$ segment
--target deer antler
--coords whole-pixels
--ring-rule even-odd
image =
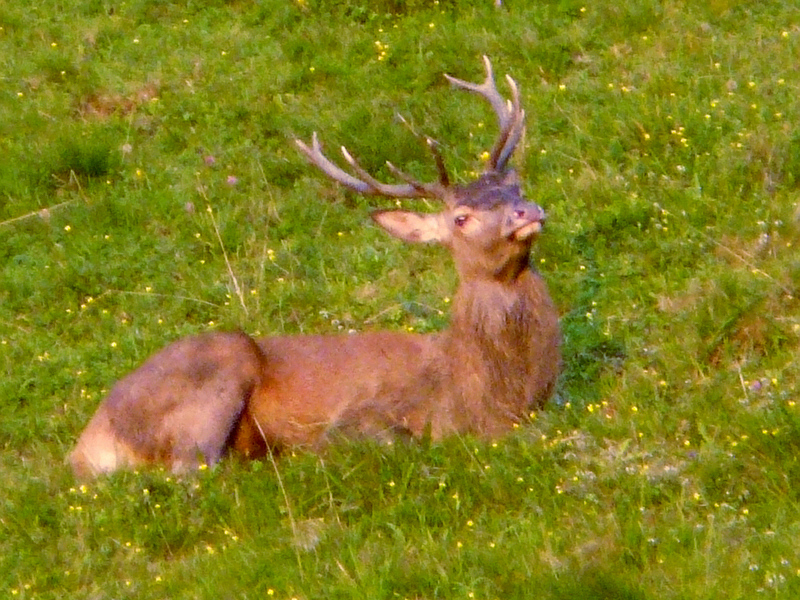
[[[477,93],[483,97],[489,102],[497,116],[500,127],[500,132],[493,148],[486,168],[486,172],[501,172],[505,170],[508,161],[515,149],[524,131],[525,111],[521,109],[518,87],[514,79],[506,74],[506,80],[511,90],[512,100],[508,101],[501,96],[496,87],[491,63],[488,57],[484,55],[483,59],[486,72],[486,77],[483,83],[479,84],[465,81],[446,74],[445,76],[450,83],[460,88]]]
[[[295,138],[295,143],[311,162],[330,178],[358,193],[395,198],[433,198],[444,200],[448,197],[446,191],[450,184],[443,160],[434,141],[426,137],[427,144],[434,157],[439,175],[439,181],[431,183],[421,183],[387,161],[387,166],[394,175],[405,182],[404,184],[387,184],[377,180],[361,167],[344,146],[340,147],[343,156],[358,177],[356,177],[339,167],[324,155],[316,134],[314,131],[310,148],[301,140]]]
[[[387,168],[404,184],[389,184],[378,181],[362,168],[344,146],[340,147],[344,158],[350,166],[353,174],[342,169],[325,156],[315,132],[312,136],[311,147],[296,138],[295,143],[311,162],[330,178],[358,193],[395,198],[434,198],[447,202],[451,185],[444,163],[436,142],[430,138],[425,138],[426,143],[434,158],[439,176],[438,181],[430,183],[419,182],[387,161]],[[491,153],[486,169],[487,174],[503,172],[523,133],[525,113],[521,108],[519,92],[516,82],[507,74],[506,80],[511,90],[511,100],[506,100],[497,90],[490,60],[483,56],[486,73],[485,81],[479,84],[468,82],[445,74],[446,79],[456,86],[479,94],[490,103],[499,120],[500,132]]]

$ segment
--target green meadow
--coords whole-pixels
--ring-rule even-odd
[[[800,598],[800,7],[787,1],[506,0],[497,8],[492,0],[206,0],[46,0],[0,4],[0,595],[6,598],[165,599],[597,599],[666,600]],[[341,144],[382,179],[391,180],[386,159],[424,181],[437,175],[424,146],[396,116],[438,141],[455,181],[475,178],[497,131],[487,103],[450,87],[442,74],[479,81],[484,53],[492,59],[501,92],[506,72],[520,82],[528,129],[514,160],[528,198],[544,206],[549,218],[530,260],[546,279],[562,316],[564,367],[557,394],[547,407],[506,437],[490,442],[464,437],[388,445],[342,441],[321,455],[299,452],[260,462],[229,461],[185,476],[154,469],[124,473],[80,485],[63,460],[113,382],[169,342],[192,332],[239,329],[255,335],[380,330],[436,331],[445,327],[457,279],[444,249],[402,245],[372,225],[367,212],[393,203],[344,192],[306,163],[291,140],[317,132],[332,158]]]

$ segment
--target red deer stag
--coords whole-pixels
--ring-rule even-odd
[[[208,333],[173,342],[115,385],[82,434],[69,459],[79,479],[144,464],[161,464],[178,471],[217,461],[229,451],[254,458],[289,447],[320,448],[332,434],[390,439],[395,435],[430,436],[434,441],[451,434],[470,433],[491,439],[509,430],[533,409],[540,408],[552,394],[560,366],[558,316],[542,278],[529,267],[529,251],[546,218],[541,207],[522,198],[516,173],[506,166],[524,131],[524,115],[515,81],[507,75],[512,101],[505,100],[496,88],[489,59],[484,57],[486,79],[481,85],[446,76],[454,86],[477,93],[490,103],[499,121],[500,132],[482,176],[467,185],[451,184],[434,142],[428,141],[438,169],[438,182],[420,183],[388,163],[388,168],[403,183],[385,184],[373,178],[342,148],[352,173],[346,172],[325,157],[315,134],[309,146],[296,139],[297,148],[325,175],[357,193],[394,198],[438,199],[444,207],[439,213],[425,214],[401,210],[377,210],[371,214],[375,222],[394,236],[408,242],[439,243],[450,249],[460,280],[449,329],[430,335],[390,332],[332,335],[274,336],[256,341],[242,333]]]

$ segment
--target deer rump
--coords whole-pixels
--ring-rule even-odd
[[[181,339],[164,348],[116,384],[81,435],[69,458],[77,478],[86,478],[138,465],[161,464],[177,472],[216,462],[230,451],[253,459],[289,447],[319,448],[334,434],[387,440],[399,436],[417,437],[428,434],[435,440],[454,433],[472,433],[489,438],[499,436],[545,403],[553,392],[560,366],[558,315],[542,278],[529,267],[529,252],[544,223],[544,210],[522,197],[516,174],[506,166],[525,126],[515,81],[507,76],[513,99],[507,103],[497,91],[489,61],[485,56],[486,80],[479,85],[448,77],[449,82],[487,98],[498,117],[500,132],[483,175],[469,185],[451,185],[435,143],[428,141],[439,171],[439,182],[420,183],[389,165],[402,184],[378,183],[342,148],[343,155],[358,178],[338,167],[324,155],[315,134],[310,148],[297,139],[298,148],[327,176],[359,193],[396,198],[426,197],[438,200],[445,206],[439,213],[419,213],[403,210],[379,210],[372,213],[374,221],[392,235],[407,242],[438,243],[448,248],[460,277],[449,328],[436,334],[381,332],[325,336],[274,336],[256,340],[239,332],[215,332]]]

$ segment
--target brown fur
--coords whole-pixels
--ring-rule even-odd
[[[528,267],[530,248],[544,221],[543,209],[523,199],[514,172],[506,170],[504,163],[520,136],[524,113],[519,110],[515,87],[514,113],[498,115],[506,123],[488,172],[468,186],[451,186],[443,174],[439,185],[380,186],[345,175],[322,155],[315,137],[313,150],[298,144],[314,163],[337,180],[362,192],[396,196],[431,192],[446,204],[441,213],[425,214],[399,210],[373,212],[373,219],[389,233],[408,242],[440,243],[450,249],[461,283],[453,303],[451,328],[431,335],[385,332],[332,336],[275,336],[254,341],[243,333],[211,333],[182,339],[166,347],[116,384],[82,434],[69,459],[78,478],[140,465],[161,463],[176,471],[218,461],[228,451],[254,458],[289,447],[320,448],[333,434],[389,440],[399,435],[417,437],[429,434],[435,441],[451,434],[470,433],[491,439],[504,433],[533,410],[542,407],[553,392],[560,366],[558,316],[542,279]],[[467,88],[495,98],[493,81],[490,90]],[[500,112],[506,103],[492,102]],[[492,72],[487,59],[487,82]]]
[[[135,465],[159,463],[179,471],[203,462],[214,463],[230,449],[252,458],[290,446],[320,447],[332,433],[389,439],[398,434],[420,436],[429,431],[434,440],[453,433],[471,433],[491,438],[508,430],[531,410],[540,408],[552,393],[559,370],[559,335],[557,314],[541,277],[526,266],[531,241],[497,240],[498,228],[507,220],[508,206],[502,203],[489,208],[468,208],[483,221],[471,237],[450,230],[446,242],[453,252],[463,282],[454,300],[451,328],[438,334],[426,335],[386,332],[331,336],[278,336],[254,341],[242,333],[211,333],[180,340],[160,351],[115,386],[85,430],[69,460],[80,478]],[[438,219],[446,229],[452,227],[450,218]],[[377,219],[395,216],[395,211],[378,214]],[[517,206],[532,206],[517,198]]]

